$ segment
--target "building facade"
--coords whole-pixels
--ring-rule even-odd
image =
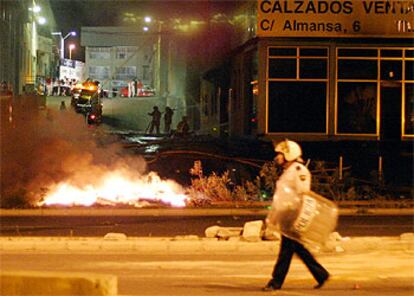
[[[52,77],[58,61],[51,36],[51,32],[55,27],[54,17],[49,4],[48,0],[41,0],[37,1],[29,0],[22,0],[10,1],[0,0],[0,38],[1,42],[0,51],[0,81],[7,81],[12,89],[14,94],[21,94],[25,92],[33,92],[38,81],[47,76]],[[46,23],[42,25],[38,22],[40,17],[45,17]],[[37,6],[40,7],[39,13],[32,8]]]
[[[203,122],[210,122],[216,119],[218,134],[242,137],[261,137],[277,141],[288,138],[304,143],[311,155],[323,154],[326,159],[336,161],[341,155],[355,166],[366,167],[388,175],[388,180],[409,184],[413,179],[414,104],[414,32],[413,21],[414,1],[382,1],[378,0],[364,1],[293,1],[259,0],[255,5],[255,16],[257,21],[255,36],[233,50],[219,68],[210,69],[205,76],[220,77],[219,72],[227,73],[226,79],[214,82],[203,81],[216,101],[201,93],[201,103],[208,110],[216,110],[214,106],[223,106],[218,110],[225,115],[206,112]],[[400,170],[398,176],[390,172]]]
[[[159,78],[154,70],[157,62],[157,58],[156,35],[145,35],[141,28],[129,27],[82,27],[81,38],[81,45],[85,47],[85,76],[91,79],[100,81],[104,89],[118,91],[122,88],[127,86],[128,81],[134,80],[140,80],[143,84],[155,87]]]

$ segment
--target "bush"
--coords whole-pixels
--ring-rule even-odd
[[[197,206],[211,205],[212,203],[222,201],[233,202],[266,201],[271,200],[274,192],[276,182],[281,172],[274,161],[265,162],[257,177],[253,180],[237,185],[233,183],[227,170],[221,175],[213,173],[209,176],[204,176],[201,161],[196,161],[190,173],[193,177],[189,191],[190,195],[190,204]],[[312,190],[332,200],[339,201],[346,200],[350,201],[361,200],[377,200],[379,205],[383,201],[393,199],[394,194],[391,193],[378,178],[374,178],[375,172],[371,173],[371,180],[360,180],[352,177],[350,167],[344,168],[342,174],[342,178],[340,178],[340,173],[337,167],[330,168],[328,163],[323,161],[315,161],[310,169],[312,173]]]
[[[191,185],[189,189],[190,201],[190,205],[199,206],[210,205],[215,202],[259,201],[269,200],[273,193],[276,180],[278,176],[278,172],[274,163],[270,162],[265,163],[260,171],[259,175],[252,181],[247,181],[241,185],[235,185],[229,176],[229,172],[225,171],[221,176],[213,173],[209,176],[204,176],[201,161],[195,161],[193,168],[190,169],[190,174],[194,177],[191,181]]]

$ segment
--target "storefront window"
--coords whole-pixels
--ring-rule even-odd
[[[322,57],[327,57],[328,53],[328,49],[326,48],[300,48],[299,50],[301,58],[306,56],[311,57],[317,57],[315,56]]]
[[[402,78],[402,61],[389,60],[381,61],[381,80],[401,80]]]
[[[338,79],[377,79],[377,60],[373,60],[351,59],[342,59],[338,61]]]
[[[315,59],[301,59],[300,62],[300,72],[299,74],[300,78],[326,78],[327,76],[327,60]]]
[[[376,57],[378,56],[378,52],[377,49],[354,48],[353,48],[343,48],[338,50],[338,56],[341,57]]]
[[[404,123],[403,131],[404,135],[414,135],[414,93],[413,89],[414,81],[414,69],[413,50],[402,48],[374,48],[370,49],[358,48],[338,48],[337,53],[337,76],[336,133],[341,134],[364,135],[381,135],[381,137],[391,137],[391,135],[401,135],[401,122],[404,115]],[[404,98],[401,89],[405,89]],[[402,116],[401,112],[402,105],[404,112]],[[379,114],[377,118],[377,109]]]
[[[269,55],[270,57],[274,56],[278,57],[283,56],[296,56],[297,50],[297,48],[291,48],[293,47],[288,48],[278,47],[271,47],[273,48],[269,48]]]
[[[414,83],[406,83],[405,86],[405,124],[404,131],[405,135],[414,135]]]
[[[269,78],[296,78],[296,74],[297,64],[296,59],[270,59],[269,62]]]
[[[402,57],[402,55],[403,51],[401,50],[386,49],[382,49],[384,50],[381,50],[381,57]]]
[[[404,95],[405,93],[404,108],[404,135],[409,136],[414,136],[414,59],[413,61],[414,55],[414,49],[406,49],[404,55],[406,59],[405,60],[405,90]]]
[[[337,75],[337,85],[336,83],[337,93],[336,132],[340,134],[367,135],[376,135],[377,131],[378,89],[378,76],[380,69],[378,66],[379,49],[350,48],[338,48]],[[390,61],[384,61],[390,71],[381,71],[380,75],[385,75],[395,77],[401,74],[391,72],[394,70],[394,64],[386,64]],[[387,51],[388,54],[396,54]]]
[[[323,133],[326,129],[326,97],[327,87],[325,82],[269,82],[269,124],[268,131],[272,133],[284,132],[311,133]]]
[[[364,134],[376,134],[376,121],[377,99],[377,83],[367,82],[342,82],[338,84],[338,132],[341,133]]]
[[[405,80],[414,80],[414,62],[412,59],[411,61],[407,60],[405,63]]]
[[[299,133],[322,134],[327,132],[327,103],[328,81],[328,48],[322,47],[269,47],[268,72],[268,133]]]

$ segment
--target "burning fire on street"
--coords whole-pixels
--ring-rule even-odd
[[[108,205],[112,206],[125,205],[137,207],[141,207],[151,202],[156,202],[170,205],[176,207],[185,207],[187,197],[184,192],[183,188],[172,180],[162,180],[156,173],[152,172],[147,175],[138,178],[130,177],[119,171],[105,174],[98,180],[91,184],[81,187],[70,182],[61,182],[52,186],[40,202],[38,202],[38,206],[79,206]]]
[[[2,141],[0,175],[0,206],[5,208],[48,207],[97,206],[141,207],[150,206],[162,206],[185,207],[188,196],[184,188],[174,181],[162,179],[154,172],[148,173],[145,158],[124,149],[118,144],[118,140],[101,129],[90,129],[85,126],[84,118],[73,112],[63,112],[50,109],[39,109],[35,103],[32,109],[24,105],[14,109],[13,120],[9,125],[2,121]]]

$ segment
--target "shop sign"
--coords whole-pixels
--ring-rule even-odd
[[[71,68],[75,68],[75,60],[67,59],[61,59],[60,62],[61,62],[61,66],[69,67]]]
[[[414,38],[414,0],[293,0],[258,0],[258,22],[257,35],[264,37],[381,37],[390,38],[394,37],[403,38]]]

